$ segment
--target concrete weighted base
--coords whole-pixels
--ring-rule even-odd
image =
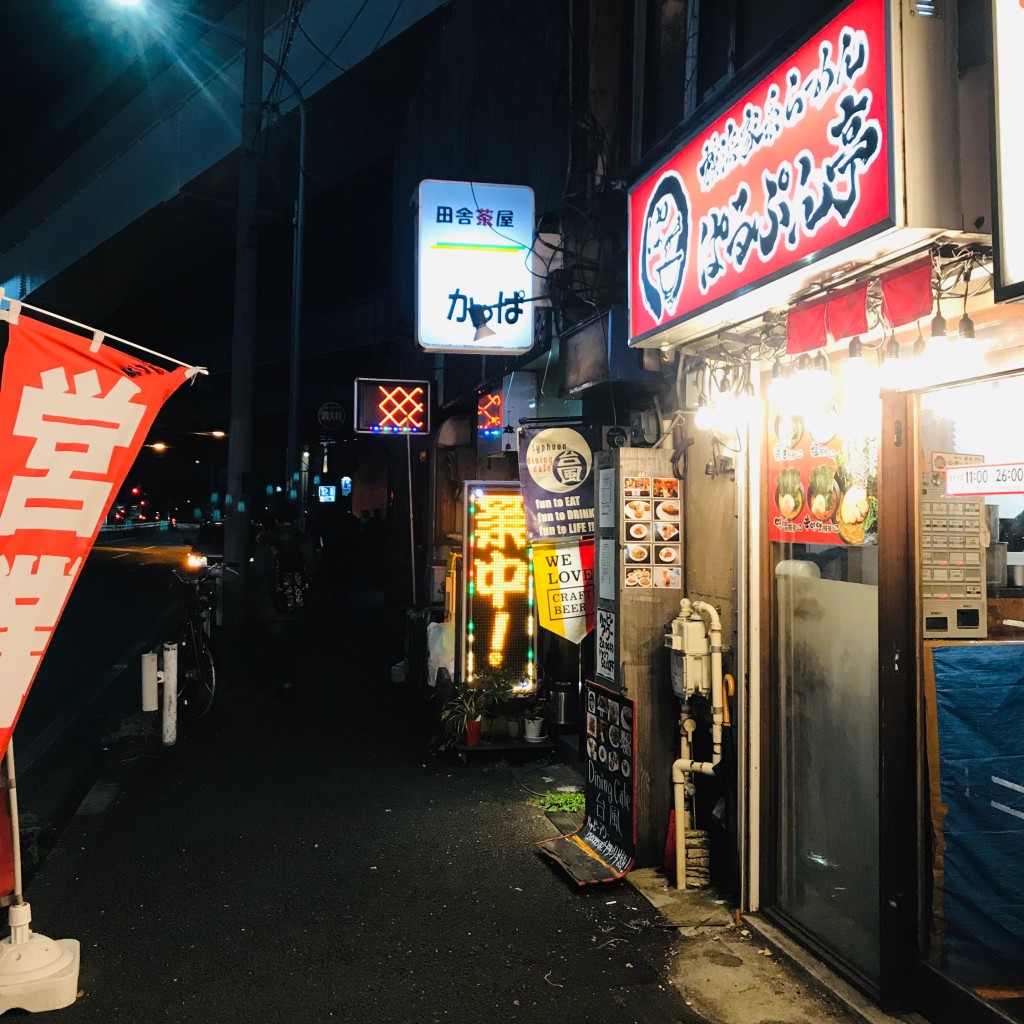
[[[29,904],[23,903],[9,908],[11,936],[0,941],[0,1014],[16,1007],[29,1012],[42,1012],[65,1007],[76,1001],[80,961],[80,943],[73,939],[55,940],[30,931],[31,914]]]

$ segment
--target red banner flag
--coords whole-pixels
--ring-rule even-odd
[[[0,756],[5,750],[52,634],[103,521],[162,404],[188,376],[184,367],[169,371],[138,360],[112,347],[21,316],[11,325],[0,386],[0,500]]]

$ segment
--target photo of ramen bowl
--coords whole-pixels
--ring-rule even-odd
[[[781,445],[791,448],[799,442],[804,432],[804,422],[800,416],[777,415],[775,419],[775,433]]]
[[[869,493],[866,485],[858,483],[839,495],[835,515],[835,522],[839,533],[844,542],[851,545],[860,545],[873,543],[876,539],[878,506],[877,497]]]
[[[834,515],[839,504],[839,488],[834,476],[833,466],[825,464],[817,467],[811,472],[807,487],[807,505],[811,516],[817,520],[822,522],[830,520]]]
[[[775,504],[783,518],[790,520],[794,520],[802,514],[805,504],[805,496],[799,473],[795,468],[789,467],[779,473],[775,494]]]

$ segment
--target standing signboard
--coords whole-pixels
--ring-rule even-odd
[[[581,885],[619,879],[630,871],[636,856],[635,766],[635,702],[624,694],[604,687],[588,680],[585,685],[586,758],[584,823],[577,832],[538,844],[541,851],[555,860]]]
[[[109,509],[161,406],[188,376],[185,367],[168,370],[138,360],[106,344],[19,315],[11,321],[0,389],[0,437],[4,438],[0,468],[0,751],[5,751],[31,685],[67,601]]]

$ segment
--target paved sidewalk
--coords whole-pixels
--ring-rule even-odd
[[[475,761],[466,766],[431,749],[428,713],[408,687],[390,682],[391,659],[379,597],[361,594],[356,615],[320,614],[307,633],[304,687],[284,701],[264,674],[260,631],[232,627],[221,635],[215,709],[168,751],[152,740],[123,743],[27,890],[37,930],[54,938],[73,937],[82,941],[81,998],[50,1017],[70,1024],[156,1021],[425,1023],[430,1022],[543,1022],[777,1024],[854,1023],[859,1020],[733,924],[730,911],[706,896],[688,897],[698,921],[680,924],[679,904],[656,874],[639,872],[631,883],[578,889],[533,846],[555,830],[528,795],[577,777],[574,766]]]

